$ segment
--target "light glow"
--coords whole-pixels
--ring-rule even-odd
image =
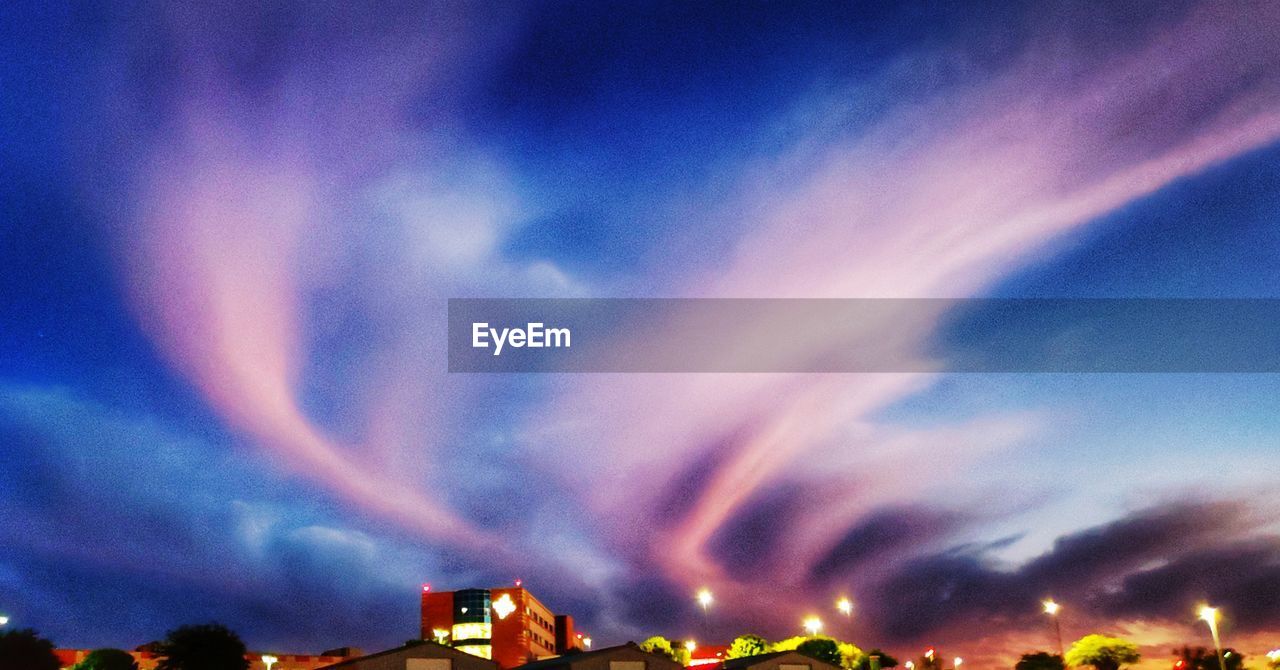
[[[1199,610],[1199,618],[1211,624],[1216,623],[1218,616],[1218,609],[1205,604]]]
[[[492,603],[492,608],[500,620],[505,618],[515,611],[516,606],[510,595],[504,593],[502,596]]]
[[[705,609],[709,607],[713,602],[713,597],[711,592],[706,588],[699,590],[696,596],[698,603]]]
[[[811,635],[817,635],[822,629],[823,625],[821,620],[816,616],[809,616],[803,622],[803,628]]]
[[[1043,600],[1043,612],[1055,617],[1062,607],[1052,599]]]
[[[272,655],[262,655],[261,658],[262,662],[266,665],[266,670],[272,670],[273,665],[280,659]]]
[[[838,611],[847,616],[851,616],[853,608],[852,602],[846,597],[841,597],[836,604],[836,607]]]

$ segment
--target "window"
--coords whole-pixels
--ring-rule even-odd
[[[406,670],[452,670],[452,663],[451,659],[443,659],[430,658],[426,659],[406,659]]]

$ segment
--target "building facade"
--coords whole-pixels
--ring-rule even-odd
[[[452,591],[433,591],[429,585],[423,585],[421,600],[421,638],[447,644],[461,651],[496,661],[503,670],[508,670],[532,661],[551,657],[585,645],[582,636],[574,630],[572,618],[567,615],[556,615],[517,581],[513,587],[485,589],[467,589]]]
[[[495,662],[454,648],[429,641],[422,641],[352,659],[345,660],[328,667],[338,670],[499,670]]]

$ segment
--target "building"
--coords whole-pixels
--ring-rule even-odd
[[[508,670],[529,662],[565,653],[576,648],[589,647],[589,640],[574,629],[572,617],[565,615],[556,615],[517,581],[513,587],[482,589],[475,588],[452,591],[433,591],[429,585],[423,585],[421,597],[421,637],[451,646],[459,650],[496,661],[503,670]]]
[[[685,670],[684,666],[664,655],[651,653],[641,650],[634,642],[625,645],[590,651],[573,651],[557,657],[536,661],[520,666],[519,670]]]
[[[721,666],[722,670],[842,670],[835,665],[828,663],[793,650],[783,651],[726,660]]]
[[[417,641],[400,647],[339,662],[326,667],[336,670],[499,670],[496,662],[448,646],[429,641]]]

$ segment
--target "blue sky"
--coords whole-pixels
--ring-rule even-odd
[[[981,665],[1042,643],[1037,599],[1059,596],[1079,627],[1129,633],[1154,650],[1196,634],[1182,611],[1204,597],[1221,601],[1245,652],[1279,627],[1280,556],[1274,488],[1278,382],[1269,375],[796,375],[472,376],[444,374],[444,300],[451,297],[1277,297],[1280,293],[1280,131],[1276,11],[1225,4],[919,3],[551,3],[525,6],[253,5],[246,7],[22,3],[0,10],[0,116],[7,125],[0,154],[0,506],[0,610],[67,646],[138,645],[181,623],[218,619],[242,632],[251,646],[288,651],[395,644],[416,633],[419,583],[454,589],[519,578],[603,642],[703,632],[690,594],[705,583],[719,594],[712,636],[751,630],[781,638],[842,593],[858,602],[853,641],[908,652],[919,644],[945,644]],[[908,346],[933,334],[928,322],[903,332]]]

